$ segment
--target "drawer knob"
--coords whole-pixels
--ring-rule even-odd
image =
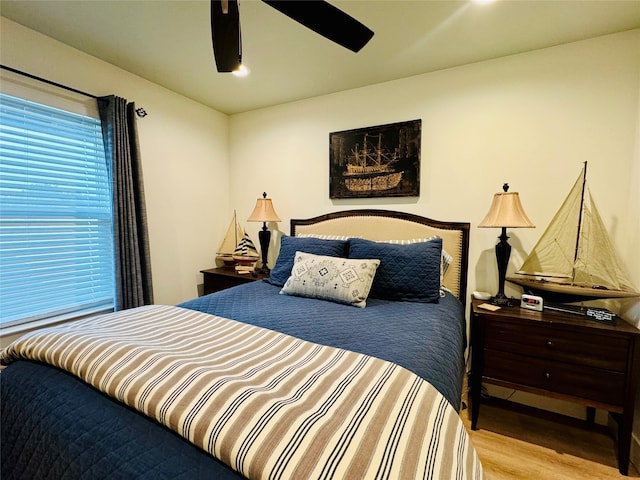
[[[546,343],[547,347],[553,347],[553,342],[551,340],[547,340]]]
[[[545,372],[545,377],[546,379],[550,379],[550,374],[549,372]]]

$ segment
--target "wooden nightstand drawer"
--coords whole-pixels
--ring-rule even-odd
[[[263,279],[269,276],[267,274],[258,273],[260,274],[251,273],[241,274],[237,272],[232,268],[214,268],[212,269],[202,270],[203,278],[203,294],[205,295],[243,284]]]
[[[611,405],[622,406],[624,399],[625,375],[623,373],[563,363],[548,359],[538,358],[507,352],[485,349],[484,354],[484,369],[483,376],[487,379],[498,379],[502,381],[568,395]]]
[[[598,323],[578,315],[545,310],[541,312],[506,306],[492,312],[481,307],[483,301],[474,299],[472,303],[471,336],[471,350],[472,362],[470,380],[471,428],[476,430],[482,396],[483,383],[491,384],[581,404],[587,407],[587,421],[593,421],[596,407],[618,414],[613,417],[618,419],[618,457],[620,473],[626,474],[628,470],[636,393],[640,382],[640,330],[621,320],[615,326]]]
[[[542,328],[538,325],[531,325],[524,321],[520,322],[495,320],[487,324],[485,347],[491,349],[560,361],[575,364],[620,372],[624,372],[627,366],[628,344],[628,339],[624,337],[604,335],[592,332],[582,332],[575,329],[569,330],[556,328],[552,325],[546,325]]]

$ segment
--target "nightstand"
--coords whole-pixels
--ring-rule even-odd
[[[202,270],[204,282],[203,294],[205,295],[253,281],[261,280],[268,277],[268,274],[256,274],[252,273],[240,274],[236,272],[234,268],[215,268],[211,269]]]
[[[621,319],[613,326],[598,323],[577,315],[552,311],[537,312],[516,307],[504,307],[494,312],[480,308],[483,301],[472,299],[471,337],[472,361],[470,384],[471,428],[476,430],[480,408],[482,383],[493,384],[508,388],[578,403],[587,407],[587,419],[592,421],[596,408],[608,410],[618,423],[618,464],[620,472],[626,476],[628,470],[635,399],[640,368],[640,331]]]

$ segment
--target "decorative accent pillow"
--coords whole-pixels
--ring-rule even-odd
[[[380,260],[380,265],[377,271],[370,295],[375,298],[421,302],[435,302],[439,299],[441,286],[440,275],[442,251],[442,241],[439,237],[430,241],[404,245],[392,244],[384,242],[375,242],[363,239],[354,239],[350,240],[349,258],[356,259],[376,258]]]
[[[315,238],[319,239],[338,240],[348,240],[351,238],[362,238],[360,237],[355,237],[340,235],[319,234],[311,233],[301,234],[296,235],[296,238]]]
[[[330,240],[314,238],[302,238],[283,235],[280,242],[280,250],[274,267],[270,273],[270,277],[266,280],[271,284],[279,286],[283,286],[290,276],[293,265],[296,252],[300,251],[313,254],[335,257],[347,257],[348,242],[344,240]]]
[[[279,293],[332,301],[364,308],[380,261],[376,259],[349,259],[315,255],[302,252],[296,252],[294,265],[290,276]]]

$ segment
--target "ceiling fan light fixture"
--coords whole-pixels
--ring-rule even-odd
[[[248,76],[250,72],[249,68],[245,65],[240,63],[239,67],[232,72],[233,75],[239,77],[244,77]]]

